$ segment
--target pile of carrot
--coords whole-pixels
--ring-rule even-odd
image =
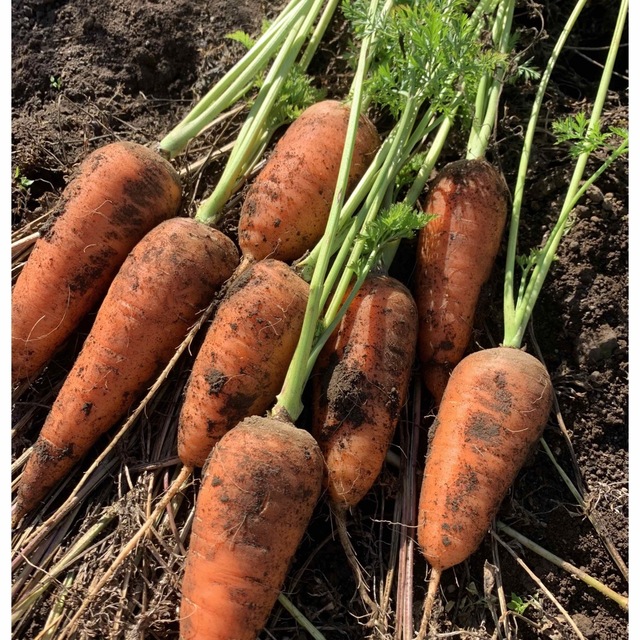
[[[505,495],[547,425],[553,396],[551,380],[543,364],[521,348],[523,326],[508,322],[502,345],[475,353],[471,341],[477,304],[502,245],[510,193],[501,173],[484,158],[487,140],[476,141],[467,157],[446,165],[430,183],[420,215],[408,216],[418,197],[406,196],[403,208],[379,210],[397,195],[393,179],[422,136],[433,131],[437,120],[445,137],[452,120],[433,112],[418,122],[421,102],[407,91],[400,124],[384,142],[367,116],[361,81],[371,60],[363,48],[350,103],[322,100],[304,111],[278,142],[263,169],[248,187],[239,217],[237,243],[199,218],[180,217],[181,184],[169,161],[138,145],[119,142],[92,153],[62,196],[53,224],[36,245],[15,286],[12,297],[12,385],[33,381],[89,311],[97,308],[96,320],[48,415],[21,474],[11,515],[14,526],[31,513],[128,411],[171,358],[206,308],[216,304],[185,385],[177,428],[177,453],[185,469],[203,468],[181,590],[180,639],[255,640],[266,622],[324,488],[331,506],[342,513],[357,507],[379,477],[406,400],[415,367],[438,408],[426,457],[418,509],[417,542],[432,572],[419,637],[424,638],[442,572],[467,559],[480,546]],[[418,227],[415,276],[410,288],[388,274],[400,238],[411,238]],[[299,6],[274,32],[282,43],[288,25],[306,23]],[[309,428],[297,425],[307,382],[311,399]],[[499,2],[505,26],[499,37],[508,40],[513,1]],[[498,94],[488,92],[484,118],[491,121]],[[390,220],[398,209],[407,214],[397,229]],[[421,168],[425,174],[435,165],[436,151]]]

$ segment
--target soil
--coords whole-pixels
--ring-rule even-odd
[[[223,36],[238,29],[257,35],[264,19],[273,16],[277,8],[257,0],[12,0],[12,229],[15,237],[36,229],[87,152],[118,138],[149,144],[159,141],[243,53],[242,45]],[[613,164],[579,204],[538,303],[524,344],[547,364],[558,401],[544,438],[558,465],[582,491],[599,531],[581,509],[543,447],[537,448],[501,507],[498,520],[621,594],[628,595],[628,583],[606,547],[609,543],[625,564],[629,562],[628,453],[628,164],[624,157]],[[468,562],[444,573],[434,624],[443,637],[492,638],[500,612],[498,585],[516,610],[508,616],[512,639],[568,638],[577,637],[551,597],[557,600],[587,639],[618,640],[629,635],[627,614],[614,601],[520,544],[498,525]],[[94,574],[136,530],[146,506],[148,479],[175,465],[175,416],[190,363],[186,355],[133,435],[113,453],[113,464],[93,485],[54,542],[62,550],[110,504],[118,505],[118,520],[79,562],[64,614],[72,615]],[[565,147],[554,145],[549,122],[586,108],[593,99],[618,9],[613,4],[598,0],[588,4],[559,60],[544,103],[524,201],[521,247],[536,247],[548,233],[561,206],[573,165]],[[282,590],[327,640],[393,637],[400,624],[396,604],[399,583],[412,585],[415,623],[419,624],[427,570],[416,548],[412,563],[413,576],[391,582],[386,629],[366,628],[367,613],[334,528],[327,503],[320,502]],[[83,616],[77,638],[118,638],[177,638],[182,557],[169,533],[164,546],[151,538],[143,545],[142,562],[129,566]],[[404,476],[391,461],[405,459],[414,409],[418,408],[420,441],[417,481],[432,419],[427,393],[414,392],[397,432],[390,460],[369,496],[348,517],[348,528],[354,548],[377,600],[394,567]],[[90,318],[30,390],[14,404],[14,460],[33,443],[55,393],[91,324]],[[489,159],[501,168],[510,187],[514,185],[524,129],[535,89],[535,83],[505,89]],[[572,6],[557,2],[520,4],[516,16],[534,66],[542,67]],[[349,82],[342,18],[339,11],[310,71],[330,97],[341,98]],[[500,341],[503,247],[477,317],[474,348],[488,347]],[[604,124],[628,127],[628,60],[623,46],[604,111]],[[290,640],[311,637],[279,603],[260,638]],[[186,179],[183,215],[189,215],[214,184],[219,166],[215,163],[199,177]],[[34,638],[41,630],[55,600],[52,590],[14,630],[13,638]],[[403,244],[392,273],[410,284],[415,245],[410,240]],[[463,136],[452,136],[441,163],[459,155]],[[231,201],[223,226],[233,238],[238,202]],[[198,478],[185,492],[185,514],[197,494]],[[210,137],[189,151],[192,157],[218,142]],[[225,134],[229,136],[242,120],[232,119]],[[187,159],[176,159],[176,168],[185,166]]]

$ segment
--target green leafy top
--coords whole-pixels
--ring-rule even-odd
[[[373,73],[367,83],[367,89],[372,101],[389,108],[392,116],[396,119],[405,106],[408,96],[415,96],[421,103],[428,101],[435,111],[447,112],[462,87],[468,95],[474,95],[481,76],[491,71],[503,57],[494,50],[485,47],[478,36],[477,27],[466,11],[467,3],[461,0],[416,0],[395,5],[385,21],[379,26],[375,58],[372,65]],[[363,0],[344,0],[343,9],[356,35],[374,27],[366,21],[367,2]]]
[[[552,128],[556,138],[556,144],[571,143],[570,150],[571,157],[577,157],[584,153],[592,153],[598,150],[610,150],[625,142],[628,143],[628,130],[618,127],[610,127],[608,131],[603,132],[599,121],[595,122],[590,130],[589,125],[589,119],[583,111],[552,123]]]
[[[381,211],[378,216],[363,228],[360,235],[364,241],[364,245],[359,265],[349,265],[356,273],[360,272],[367,262],[377,259],[382,250],[391,243],[412,238],[433,216],[426,214],[419,209],[402,202],[398,202]]]

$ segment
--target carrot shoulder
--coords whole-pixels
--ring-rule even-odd
[[[502,239],[507,213],[508,192],[502,176],[486,160],[462,160],[448,164],[440,173],[430,191],[425,206],[426,213],[435,216],[421,229],[418,240],[416,275],[414,294],[418,306],[420,322],[418,350],[424,384],[438,403],[453,367],[462,359],[470,343],[476,309],[481,289],[489,277]]]
[[[312,432],[318,441],[325,459],[325,483],[332,502],[339,507],[348,508],[356,505],[371,488],[380,472],[402,408],[406,400],[415,354],[417,335],[417,310],[409,290],[397,280],[385,275],[370,275],[365,280],[346,312],[340,324],[329,339],[320,354],[312,376],[313,402]]]
[[[168,362],[203,308],[211,302],[217,290],[231,275],[238,262],[238,252],[231,240],[218,231],[186,218],[174,218],[164,222],[147,234],[129,255],[110,287],[83,348],[56,398],[22,474],[13,516],[15,522],[36,506],[48,492],[86,453],[96,440],[122,417],[145,386]]]
[[[250,417],[228,432],[215,447],[207,464],[198,497],[183,581],[180,614],[180,640],[255,640],[266,622],[281,589],[291,559],[303,536],[320,493],[322,477],[322,457],[315,441],[308,432],[270,418]]]
[[[440,571],[462,562],[477,549],[485,535],[506,493],[544,429],[549,416],[552,400],[552,385],[547,371],[539,360],[519,349],[502,347],[477,352],[465,357],[454,370],[444,393],[434,425],[434,434],[427,456],[419,504],[418,527],[418,541],[429,564]]]
[[[250,187],[243,204],[238,226],[239,243],[244,256],[257,260],[270,257],[287,262],[295,260],[314,247],[322,236],[327,222],[333,197],[346,137],[350,107],[334,100],[325,100],[311,106],[292,123],[276,146],[267,163]],[[363,115],[360,120],[347,188],[352,189],[365,172],[376,152],[380,143],[378,134],[373,124]]]
[[[178,452],[183,463],[189,466],[202,466],[211,449],[224,434],[247,416],[264,414],[273,403],[281,387],[301,331],[308,295],[309,286],[284,262],[266,259],[253,264],[236,279],[220,304],[194,362],[179,419],[178,438]]]
[[[178,176],[169,163],[146,147],[128,142],[116,142],[96,150],[84,160],[76,177],[69,183],[53,213],[53,223],[37,242],[14,287],[12,294],[12,383],[33,379],[77,326],[79,322],[104,296],[112,279],[130,251],[144,235],[163,220],[176,215],[181,202],[181,188]]]

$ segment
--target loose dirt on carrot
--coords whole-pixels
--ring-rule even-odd
[[[628,163],[622,158],[610,168],[580,202],[535,310],[525,346],[547,364],[558,400],[542,442],[523,469],[498,514],[496,526],[470,560],[444,573],[433,620],[438,633],[461,638],[561,639],[579,637],[551,597],[557,600],[585,639],[612,640],[628,637],[628,615],[612,600],[514,540],[507,531],[514,530],[618,592],[627,596],[629,526],[628,473]],[[243,46],[223,36],[239,28],[257,36],[264,18],[273,17],[278,8],[256,0],[12,0],[12,243],[25,247],[14,256],[13,279],[29,251],[29,236],[40,228],[76,166],[91,150],[119,138],[149,144],[160,140],[243,53]],[[145,409],[113,447],[106,437],[29,522],[13,532],[13,639],[35,639],[58,614],[62,616],[55,638],[118,553],[140,528],[158,498],[177,474],[176,430],[183,389],[203,334],[201,330],[163,379]],[[417,629],[426,585],[426,568],[405,519],[411,467],[411,437],[418,436],[414,478],[418,487],[433,417],[428,397],[416,384],[402,416],[387,463],[371,494],[349,515],[348,530],[373,598],[384,612],[375,627],[365,625],[369,617],[335,531],[327,502],[322,498],[288,574],[282,593],[327,640],[400,639],[407,609]],[[198,472],[171,504],[171,515],[153,528],[88,608],[70,638],[178,638],[180,583],[200,476]],[[616,5],[596,0],[584,10],[553,75],[543,107],[527,184],[520,242],[524,253],[542,241],[558,214],[574,165],[565,147],[555,145],[550,122],[586,108],[593,99],[617,11]],[[40,377],[13,402],[12,463],[16,478],[63,380],[92,324],[91,314]],[[189,215],[214,186],[226,156],[217,151],[232,138],[246,112],[239,111],[195,143],[173,164],[182,174],[185,197],[182,214]],[[502,169],[510,189],[514,186],[523,134],[536,86],[506,86],[488,158]],[[519,2],[515,19],[535,67],[542,68],[572,6],[556,1],[543,4]],[[345,28],[339,10],[310,70],[329,97],[342,98],[350,83]],[[493,346],[501,340],[503,246],[476,320],[473,349]],[[605,125],[628,126],[628,60],[623,46],[604,111]],[[259,640],[302,640],[310,637],[281,599]],[[411,284],[415,242],[403,243],[390,274]],[[221,228],[236,241],[240,196],[229,203]],[[465,133],[452,135],[438,166],[460,156]],[[51,572],[84,534],[87,548],[60,572]],[[556,463],[585,497],[587,516],[561,477]],[[17,607],[45,581],[47,573],[53,580],[29,609]],[[31,529],[65,503],[69,508],[56,522]],[[189,165],[209,153],[213,159],[202,173]],[[79,486],[91,463],[110,446],[110,450]],[[388,122],[375,112],[381,132],[388,130]],[[506,613],[510,636],[497,620]],[[65,502],[76,487],[76,501]]]

